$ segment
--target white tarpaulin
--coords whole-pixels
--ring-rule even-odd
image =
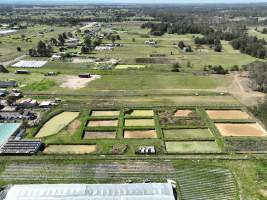
[[[172,185],[168,183],[142,183],[138,184],[44,184],[22,185],[16,185],[11,187],[7,192],[7,194],[4,200],[175,200],[173,193]]]
[[[43,66],[48,62],[46,61],[31,61],[24,60],[17,62],[18,63],[12,65],[12,67],[16,67],[27,68],[39,68]]]

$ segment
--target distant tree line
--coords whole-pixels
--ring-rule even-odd
[[[218,27],[212,28],[208,25],[204,23],[202,24],[196,24],[190,20],[182,19],[174,23],[170,22],[161,22],[163,23],[148,22],[141,25],[141,28],[147,28],[151,29],[149,34],[153,35],[160,36],[166,33],[173,34],[201,34],[205,37],[195,37],[194,41],[196,45],[197,44],[202,45],[206,44],[211,46],[216,52],[222,51],[222,46],[220,41],[223,40],[230,41],[230,43],[234,49],[240,50],[240,52],[262,59],[267,58],[267,48],[264,46],[267,44],[264,39],[257,39],[257,37],[248,36],[246,31],[246,27],[243,25],[234,28],[232,27]],[[166,20],[166,17],[161,17]],[[172,21],[172,19],[169,20]]]

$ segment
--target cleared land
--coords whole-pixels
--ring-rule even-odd
[[[114,131],[86,131],[84,134],[83,140],[84,139],[115,139],[116,137],[116,132]]]
[[[145,130],[133,131],[128,130],[124,131],[124,138],[129,139],[131,138],[140,139],[138,138],[143,139],[141,138],[146,139],[150,139],[157,138],[157,134],[155,130]]]
[[[251,123],[243,124],[245,123],[240,124],[226,123],[216,123],[215,125],[223,136],[254,136],[258,137],[261,136],[267,136],[267,132],[257,123]]]
[[[155,125],[154,120],[155,119],[125,119],[125,126],[153,126]]]
[[[91,115],[92,116],[118,116],[120,112],[121,111],[93,111]]]
[[[94,127],[109,126],[117,126],[118,124],[118,120],[91,120],[90,122],[89,120],[88,127]]]
[[[187,117],[194,112],[191,110],[177,110],[174,115],[176,117]]]
[[[252,118],[248,115],[249,114],[240,110],[208,110],[206,111],[208,115],[211,119],[248,119]]]
[[[50,146],[46,147],[43,153],[48,154],[87,154],[92,153],[96,151],[96,145],[48,145]]]
[[[88,83],[92,81],[100,78],[100,76],[98,75],[92,75],[91,78],[80,78],[77,76],[66,76],[62,77],[63,83],[59,86],[63,88],[76,89],[80,89],[86,87]]]
[[[39,138],[48,136],[56,134],[62,129],[68,125],[72,121],[79,116],[79,112],[64,112],[52,118],[47,122],[44,125],[37,134],[36,137]]]
[[[221,151],[216,142],[202,141],[193,141],[191,142],[165,142],[166,146],[166,149],[168,153],[189,153],[189,154],[194,153],[200,153],[198,154],[205,153],[220,153]]]
[[[132,116],[153,116],[154,114],[153,110],[134,110],[128,114],[125,115]]]
[[[186,140],[203,139],[201,140],[208,139],[214,139],[213,135],[212,134],[209,129],[166,129],[168,130],[164,130],[164,135],[165,139],[172,140]]]

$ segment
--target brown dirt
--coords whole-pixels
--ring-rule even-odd
[[[64,88],[75,89],[80,89],[86,87],[88,83],[96,79],[98,79],[101,77],[98,75],[92,75],[92,77],[90,78],[80,78],[77,76],[71,76],[67,75],[69,76],[64,76],[59,79],[64,82],[62,83],[61,83],[60,87]]]
[[[128,138],[127,139],[131,138],[142,139],[140,138],[144,139],[148,139],[157,138],[157,135],[155,130],[142,130],[140,131],[124,131],[124,138]]]
[[[224,136],[255,136],[259,137],[262,136],[267,136],[267,132],[257,123],[239,124],[221,123],[216,123],[215,126],[219,129],[220,133]]]
[[[191,114],[192,114],[193,111],[191,110],[177,110],[174,115],[176,117],[187,117]]]
[[[93,111],[92,114],[92,116],[118,116],[120,112],[121,111]]]
[[[104,132],[106,131],[86,131],[84,135],[84,139],[115,139],[116,137],[116,132],[108,131]]]
[[[240,110],[208,110],[206,111],[208,115],[211,119],[249,119],[251,118],[247,113]]]
[[[46,147],[43,153],[48,154],[86,154],[91,153],[96,151],[96,145],[48,145],[50,146]]]
[[[104,126],[117,126],[118,124],[118,120],[99,120],[95,121],[89,121],[88,126],[89,127]]]
[[[68,131],[70,134],[74,134],[76,130],[80,128],[81,124],[80,120],[77,119],[73,121],[68,127]]]
[[[267,189],[262,189],[259,191],[262,196],[267,197]]]
[[[263,102],[265,95],[264,93],[253,91],[250,86],[251,85],[251,81],[250,79],[245,76],[247,75],[241,76],[241,74],[239,73],[232,73],[231,76],[233,80],[232,84],[226,89],[226,92],[228,92],[235,96],[238,100],[246,105],[251,106],[256,105],[259,103]]]

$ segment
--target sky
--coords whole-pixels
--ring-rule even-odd
[[[267,0],[0,0],[0,3],[9,3],[7,4],[18,3],[22,4],[24,3],[28,4],[31,3],[46,4],[50,2],[53,3],[68,3],[66,4],[75,3],[89,3],[87,4],[94,3],[152,3],[156,3],[173,4],[173,3],[177,4],[182,3],[180,4],[205,3],[253,3],[267,3]]]

